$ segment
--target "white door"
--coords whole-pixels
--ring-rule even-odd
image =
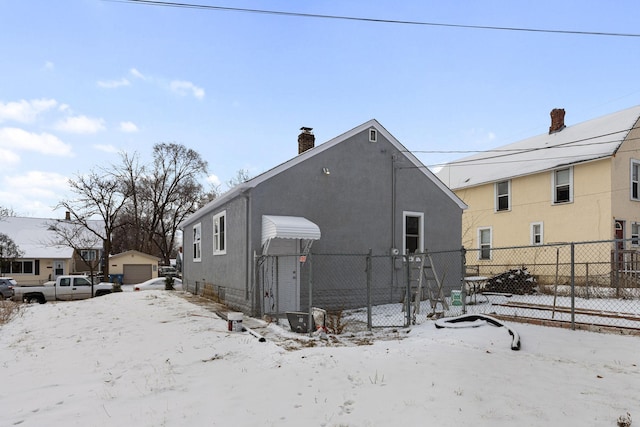
[[[277,308],[280,313],[291,311],[300,311],[300,305],[299,250],[299,239],[273,239],[269,245],[269,255],[280,255],[277,259],[277,276],[276,291],[278,298],[278,304]]]
[[[64,261],[57,260],[53,260],[53,274],[51,280],[56,280],[57,277],[65,274],[64,267]]]

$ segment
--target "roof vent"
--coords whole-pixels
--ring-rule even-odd
[[[550,113],[551,119],[551,125],[549,129],[549,134],[555,133],[560,131],[565,128],[564,120],[565,114],[565,110],[563,109],[554,108]]]

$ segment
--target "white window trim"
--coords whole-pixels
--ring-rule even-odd
[[[222,255],[226,254],[227,242],[227,229],[226,210],[213,216],[212,220],[213,248],[213,255]],[[220,246],[219,240],[220,238],[219,234],[216,234],[216,223],[220,218],[224,218],[224,223],[223,246],[222,250],[218,249]]]
[[[424,254],[424,242],[425,238],[424,233],[424,213],[422,212],[403,211],[402,231],[403,235],[403,250],[402,254],[407,254],[406,241],[406,217],[420,217],[419,234],[419,252]]]
[[[35,275],[35,260],[31,259],[19,259],[9,262],[8,267],[2,274],[17,275],[15,276],[24,275]],[[13,272],[13,262],[21,264],[22,268],[21,267],[21,272]],[[31,273],[24,273],[25,268],[24,267],[26,263],[31,264]]]
[[[640,160],[632,159],[630,161],[630,177],[629,175],[630,183],[630,200],[635,201],[640,201]],[[634,197],[633,194],[633,169],[635,165],[637,165],[639,170],[637,180],[638,178],[638,197]]]
[[[631,243],[630,243],[632,247],[639,247],[640,245],[640,223],[638,222],[632,222],[631,225]],[[636,228],[636,236],[634,239],[634,235],[633,231],[634,225]]]
[[[569,167],[565,167],[556,169],[551,172],[552,176],[551,182],[552,180],[551,197],[552,205],[561,205],[569,203],[573,203],[574,187],[573,170],[573,166]],[[565,201],[557,202],[556,199],[556,172],[567,169],[570,170],[569,171],[569,200]]]
[[[377,130],[373,128],[370,128],[369,131],[369,142],[377,142],[377,138],[378,134]]]
[[[530,224],[530,239],[531,245],[543,245],[544,243],[544,227],[543,222],[534,222]],[[540,243],[536,243],[535,240],[535,236],[534,232],[535,226],[540,226]]]
[[[198,223],[193,226],[193,233],[192,252],[193,262],[201,262],[202,252],[202,240],[201,223]],[[196,241],[196,234],[200,236]],[[196,251],[196,244],[198,248]],[[198,256],[196,256],[196,252]]]
[[[81,250],[80,251],[80,257],[83,261],[87,262],[94,261],[98,260],[97,251],[93,249],[83,249]]]
[[[478,260],[492,260],[493,237],[493,233],[492,228],[490,225],[489,227],[479,227],[477,230],[478,253]],[[482,258],[482,248],[481,233],[486,230],[490,231],[489,232],[489,258]]]
[[[496,212],[503,212],[510,211],[511,209],[512,194],[511,193],[511,180],[506,180],[494,183],[494,205],[495,203],[494,210]],[[507,194],[508,204],[507,209],[503,210],[499,210],[498,191],[498,185],[503,182],[507,182]]]

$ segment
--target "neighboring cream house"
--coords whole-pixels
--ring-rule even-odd
[[[462,241],[464,247],[481,249],[476,257],[480,260],[491,258],[491,248],[570,242],[578,242],[629,238],[625,249],[637,249],[640,243],[640,105],[578,124],[565,126],[563,109],[554,109],[551,113],[552,122],[549,132],[508,145],[457,160],[448,164],[436,174],[469,207],[463,214]]]
[[[13,277],[20,285],[31,285],[40,284],[50,280],[55,280],[56,276],[75,273],[88,274],[89,270],[86,264],[71,246],[54,244],[61,240],[51,228],[52,226],[63,227],[68,223],[63,220],[26,217],[5,217],[0,220],[0,232],[10,237],[18,247],[22,254],[20,258],[1,264],[1,275]],[[85,259],[96,261],[94,265],[99,265],[102,254],[102,241],[87,231],[86,236],[82,236],[77,240],[85,245],[81,250]],[[101,227],[102,222],[96,220],[89,223],[97,229]]]

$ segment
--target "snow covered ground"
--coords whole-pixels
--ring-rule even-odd
[[[266,343],[245,332],[228,332],[226,323],[198,299],[175,291],[123,292],[85,301],[25,306],[18,316],[0,328],[1,426],[397,426],[408,425],[453,426],[617,426],[618,417],[628,412],[640,420],[640,338],[510,323],[522,338],[521,351],[510,350],[511,337],[505,329],[487,325],[474,328],[436,329],[431,321],[409,329],[385,330],[329,337],[325,340],[294,334],[282,327],[248,319],[243,323],[257,326],[267,339]]]

